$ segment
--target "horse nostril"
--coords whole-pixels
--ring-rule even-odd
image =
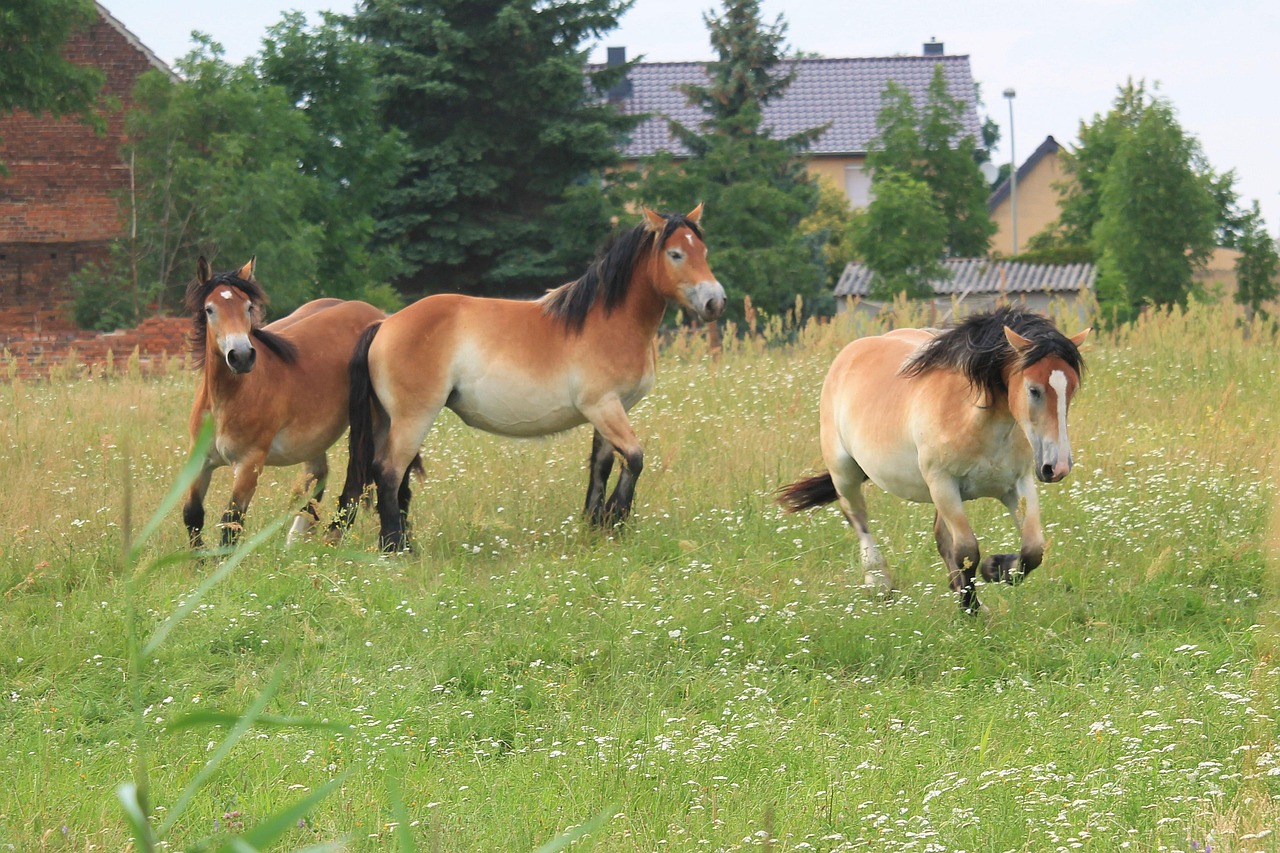
[[[1041,471],[1041,479],[1045,482],[1051,482],[1053,478],[1054,470],[1053,466],[1049,464],[1043,464]]]

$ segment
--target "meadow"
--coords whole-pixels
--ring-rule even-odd
[[[166,559],[186,546],[176,508],[130,561],[126,541],[161,504],[189,453],[185,424],[194,377],[181,366],[144,378],[126,365],[106,376],[0,386],[0,850],[123,850],[135,842],[116,790],[144,770],[164,849],[213,849],[275,816],[288,816],[280,847],[359,850],[532,851],[591,821],[590,830],[560,848],[602,851],[1255,851],[1280,851],[1280,567],[1275,528],[1280,349],[1267,329],[1240,330],[1230,309],[1200,306],[1092,338],[1070,423],[1077,465],[1065,483],[1040,489],[1049,547],[1044,565],[1019,587],[981,586],[983,614],[961,613],[932,542],[932,510],[868,489],[872,522],[901,591],[883,599],[862,590],[855,539],[834,507],[788,517],[773,504],[774,490],[818,468],[817,394],[830,359],[859,329],[844,320],[734,340],[713,356],[696,336],[664,344],[656,389],[632,414],[647,455],[631,525],[610,537],[580,523],[590,436],[582,429],[548,440],[512,441],[469,430],[447,412],[428,437],[412,510],[416,552],[393,558],[376,555],[376,518],[365,512],[341,549],[306,543],[286,551],[278,531],[218,580],[219,562]],[[268,469],[246,522],[250,537],[289,515],[293,469]],[[995,501],[969,505],[985,554],[1008,549],[1016,535]],[[181,608],[185,614],[145,656],[137,648]],[[225,470],[209,492],[213,510],[230,494]],[[226,750],[247,709],[265,715]],[[305,815],[289,806],[326,793]],[[345,450],[334,453],[335,479],[345,470]]]

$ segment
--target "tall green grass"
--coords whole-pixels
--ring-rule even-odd
[[[848,319],[727,341],[717,355],[696,335],[664,345],[656,391],[632,414],[647,453],[633,521],[620,536],[602,536],[579,523],[590,440],[584,432],[520,443],[469,430],[445,414],[423,447],[428,476],[414,488],[414,555],[389,560],[375,554],[376,518],[362,517],[342,552],[305,544],[287,552],[275,533],[192,601],[220,563],[162,560],[185,546],[181,519],[172,511],[136,556],[154,569],[134,573],[120,558],[123,462],[128,455],[138,516],[160,507],[186,459],[190,374],[0,387],[0,733],[0,841],[21,849],[120,849],[136,840],[115,793],[145,758],[153,824],[172,850],[225,842],[333,785],[331,793],[293,821],[278,843],[294,849],[338,840],[352,849],[535,850],[549,842],[597,850],[1205,850],[1277,850],[1275,795],[1280,792],[1276,557],[1269,557],[1279,414],[1276,340],[1259,327],[1246,339],[1229,310],[1207,307],[1155,316],[1090,344],[1085,382],[1071,414],[1077,465],[1067,483],[1041,492],[1050,550],[1044,565],[1022,586],[983,588],[984,616],[960,614],[931,541],[931,510],[871,491],[870,516],[903,593],[885,601],[861,591],[855,540],[834,510],[784,517],[771,502],[774,489],[818,467],[816,398],[829,361],[856,330]],[[293,471],[269,469],[247,520],[249,538],[287,514]],[[1014,537],[999,505],[970,505],[985,550],[1007,550]],[[320,720],[337,728],[244,727],[233,750],[219,747],[261,698],[260,716]],[[129,598],[143,639],[181,609],[186,615],[146,656],[128,654]],[[221,761],[172,816],[170,810],[214,756]],[[228,496],[225,475],[209,491],[213,506]]]

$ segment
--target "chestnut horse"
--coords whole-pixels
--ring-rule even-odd
[[[291,543],[311,529],[318,519],[315,503],[322,496],[328,472],[326,453],[348,426],[348,361],[362,330],[386,314],[368,303],[326,298],[307,303],[291,314],[264,327],[260,325],[267,297],[254,276],[253,259],[236,271],[212,275],[204,257],[198,260],[197,277],[187,288],[186,306],[193,316],[192,347],[201,375],[188,424],[194,440],[207,413],[213,417],[215,434],[202,471],[190,490],[182,512],[192,547],[201,548],[205,513],[203,503],[214,469],[230,465],[234,478],[231,500],[221,519],[221,544],[234,544],[263,466],[304,465],[305,477],[301,492],[312,491],[312,501],[294,522],[286,540]]]
[[[645,209],[642,223],[611,240],[581,279],[552,290],[536,301],[478,298],[448,294],[428,296],[366,331],[352,359],[351,460],[335,529],[350,520],[361,492],[371,482],[376,485],[382,548],[393,552],[407,548],[408,468],[442,408],[448,407],[470,426],[501,435],[520,437],[544,436],[590,422],[594,429],[584,514],[596,525],[616,524],[628,517],[644,453],[628,419],[628,411],[654,386],[657,332],[669,302],[702,321],[715,320],[725,308],[725,292],[708,267],[700,223],[702,204],[687,215],[662,215]],[[616,452],[623,465],[612,495],[604,497]]]
[[[790,512],[838,500],[844,514],[859,536],[866,585],[891,590],[886,562],[869,530],[862,485],[868,480],[902,499],[935,504],[934,537],[962,606],[971,613],[979,608],[974,585],[978,570],[986,581],[1018,582],[1042,562],[1044,543],[1035,481],[1059,482],[1073,466],[1066,417],[1084,365],[1079,350],[1089,330],[1068,338],[1038,314],[1007,308],[973,316],[947,331],[904,329],[851,342],[835,359],[824,382],[820,404],[820,442],[827,471],[783,488],[778,501]],[[980,557],[979,545],[964,512],[963,502],[982,497],[996,497],[1007,507],[1021,533],[1020,553]]]

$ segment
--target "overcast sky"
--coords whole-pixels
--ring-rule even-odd
[[[1220,171],[1236,169],[1242,200],[1258,199],[1273,235],[1280,224],[1280,110],[1275,93],[1280,81],[1280,2],[1272,0],[1068,0],[1056,3],[1031,3],[1024,0],[923,0],[864,3],[846,0],[762,0],[767,21],[783,12],[791,49],[831,57],[915,55],[931,37],[944,43],[947,54],[969,54],[986,113],[1000,124],[1003,137],[994,159],[1009,161],[1009,103],[1001,94],[1010,87],[1017,91],[1013,104],[1015,154],[1020,162],[1050,134],[1066,145],[1076,140],[1080,122],[1110,109],[1118,86],[1130,77],[1159,83],[1159,91],[1174,104],[1182,127],[1199,139],[1212,165]],[[175,3],[171,0],[102,0],[103,5],[157,55],[169,62],[191,49],[190,32],[200,30],[222,44],[234,62],[256,52],[266,28],[294,8],[318,23],[318,10],[352,11],[352,0],[221,0],[209,3]],[[641,54],[650,61],[712,59],[703,13],[721,6],[710,0],[638,0],[615,31],[593,49],[593,60],[603,61],[605,46],[625,46],[631,58]]]

